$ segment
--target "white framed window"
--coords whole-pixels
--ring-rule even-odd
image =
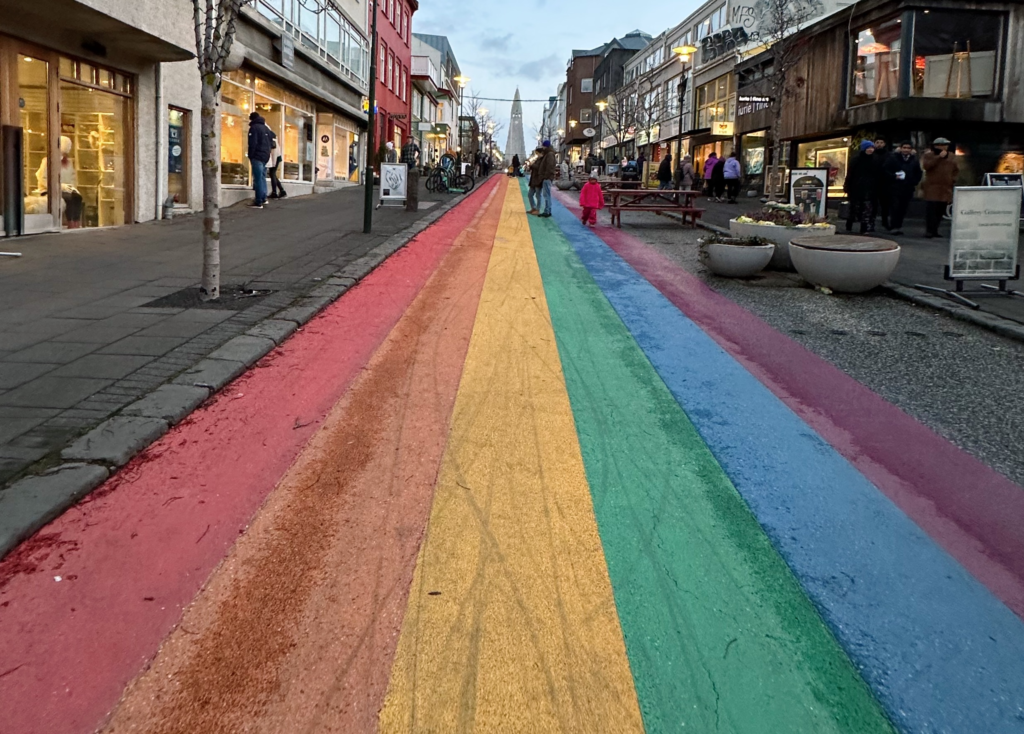
[[[593,93],[593,78],[585,78],[581,80],[581,93]]]

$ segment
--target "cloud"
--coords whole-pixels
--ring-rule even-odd
[[[507,71],[502,75],[526,79],[532,81],[536,81],[564,74],[565,66],[558,54],[552,54],[543,58],[527,62],[515,69]]]
[[[479,46],[481,49],[492,53],[505,54],[510,53],[510,43],[513,37],[513,33],[508,33],[504,35],[498,35],[484,36],[480,39]]]

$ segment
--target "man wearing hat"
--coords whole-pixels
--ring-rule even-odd
[[[538,157],[531,166],[531,175],[529,184],[532,191],[540,188],[540,203],[534,203],[535,199],[531,197],[532,208],[530,212],[542,217],[551,217],[552,201],[551,188],[552,182],[555,178],[557,165],[555,153],[549,140],[544,140],[541,147],[537,151]]]
[[[926,238],[934,238],[939,236],[938,229],[948,204],[952,202],[953,190],[960,169],[949,152],[950,140],[944,137],[934,138],[931,148],[923,154],[921,165],[924,171],[924,178],[922,186],[923,197],[926,202]]]

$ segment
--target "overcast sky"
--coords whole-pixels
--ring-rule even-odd
[[[680,3],[649,3],[612,0],[420,0],[420,8],[413,18],[414,32],[447,35],[463,73],[471,78],[469,90],[481,97],[512,98],[518,85],[523,99],[545,100],[556,93],[557,85],[565,79],[565,70],[572,48],[594,48],[611,39],[638,29],[655,36],[678,23],[700,4],[699,0],[684,0]],[[539,125],[544,102],[524,103],[524,123],[527,146],[531,145],[534,126]],[[505,125],[497,141],[504,148],[511,102],[486,102],[487,109]]]

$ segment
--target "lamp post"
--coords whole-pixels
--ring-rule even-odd
[[[682,154],[684,110],[685,96],[688,80],[685,65],[690,61],[692,54],[696,52],[696,47],[689,45],[682,45],[672,49],[673,53],[678,57],[681,63],[681,73],[679,87],[679,106],[678,127],[679,143],[677,151],[677,159],[681,160]]]
[[[459,136],[458,151],[459,155],[458,157],[460,165],[460,172],[461,174],[462,153],[464,146],[464,138],[462,130],[462,124],[461,120],[464,112],[464,91],[466,87],[471,80],[467,77],[460,75],[453,78],[460,88],[460,104],[458,124]]]
[[[364,214],[363,233],[370,233],[372,226],[373,200],[373,184],[374,176],[371,156],[374,152],[375,132],[375,89],[377,70],[377,46],[378,42],[377,25],[377,19],[378,13],[376,0],[373,1],[373,13],[371,41],[370,66],[368,96],[367,121],[366,172],[364,208]]]

